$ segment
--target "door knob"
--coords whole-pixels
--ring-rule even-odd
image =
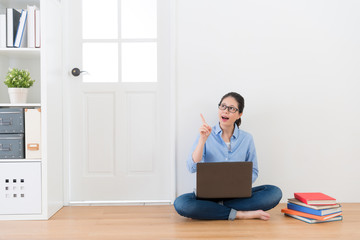
[[[71,72],[73,76],[77,77],[78,76],[82,73],[89,73],[86,71],[82,71],[78,68],[73,68]]]

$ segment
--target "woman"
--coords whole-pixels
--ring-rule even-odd
[[[187,161],[188,170],[193,173],[196,172],[197,163],[202,162],[237,161],[253,161],[252,183],[258,178],[257,158],[254,144],[251,134],[239,129],[244,107],[244,99],[239,93],[231,92],[223,96],[218,106],[218,111],[219,123],[212,128],[207,123],[201,114],[202,124],[199,130],[200,134],[193,146],[191,153]],[[278,187],[270,185],[265,185],[252,188],[252,197],[246,198],[215,200],[209,200],[197,199],[194,193],[189,193],[181,195],[175,200],[174,205],[175,209],[180,215],[195,219],[203,219],[216,220],[227,219],[231,220],[238,219],[252,219],[256,218],[264,220],[268,220],[271,216],[266,211],[276,206],[282,198],[282,192]]]

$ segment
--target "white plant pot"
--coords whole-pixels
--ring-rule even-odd
[[[28,88],[8,88],[8,90],[10,101],[11,104],[26,103],[27,99],[28,92]]]

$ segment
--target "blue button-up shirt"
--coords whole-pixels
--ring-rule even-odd
[[[255,182],[258,176],[258,170],[257,157],[254,143],[253,138],[250,134],[240,129],[235,125],[234,131],[232,136],[230,142],[231,149],[229,151],[228,147],[221,137],[222,133],[219,123],[213,127],[212,131],[207,140],[205,144],[204,149],[203,156],[201,162],[207,162],[246,161],[252,161],[253,165],[252,182]],[[197,164],[192,160],[192,155],[198,143],[200,135],[199,135],[193,145],[189,156],[187,160],[187,164],[188,170],[192,173],[196,172],[197,168],[196,169]]]

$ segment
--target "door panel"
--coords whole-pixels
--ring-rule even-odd
[[[157,105],[156,98],[156,92],[146,92],[142,93],[136,92],[126,92],[127,104],[127,108],[126,112],[130,114],[126,117],[128,129],[127,136],[129,140],[129,154],[128,158],[129,170],[130,173],[154,173],[155,142],[157,129],[156,128],[156,110],[155,106]]]
[[[114,176],[115,170],[115,147],[114,143],[115,135],[115,113],[115,92],[92,92],[90,93],[84,92],[84,128],[83,137],[85,145],[84,148],[84,160],[85,158],[84,170],[86,176]]]

